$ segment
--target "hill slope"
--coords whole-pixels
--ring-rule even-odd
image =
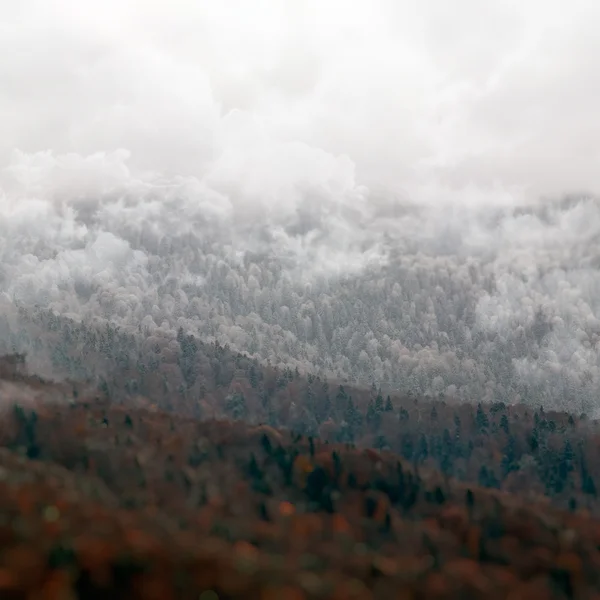
[[[357,449],[348,444],[330,443],[283,429],[234,421],[199,421],[150,408],[117,406],[79,391],[57,401],[59,386],[5,368],[3,378],[16,388],[37,385],[41,394],[25,407],[9,408],[2,422],[0,462],[0,504],[4,518],[0,528],[0,586],[3,598],[49,597],[118,598],[195,598],[211,589],[221,598],[549,598],[588,597],[600,587],[597,565],[600,560],[600,524],[583,512],[566,512],[510,494],[463,484],[426,467],[417,469],[393,452]]]

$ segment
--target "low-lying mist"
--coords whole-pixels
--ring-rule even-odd
[[[388,1],[355,3],[351,9],[335,1],[282,5],[268,1],[252,10],[240,2],[191,9],[178,2],[144,7],[138,2],[105,2],[86,15],[76,3],[59,0],[42,5],[29,0],[5,15],[0,116],[0,287],[4,302],[31,309],[38,305],[77,320],[107,321],[141,335],[183,329],[207,340],[218,340],[266,361],[418,394],[442,395],[463,400],[523,401],[597,414],[600,395],[600,230],[596,98],[591,90],[600,72],[598,42],[583,2],[570,3],[568,20],[557,3],[537,3],[512,11],[497,2],[490,11],[466,0],[451,12],[435,1],[422,16]],[[36,347],[20,347],[35,358]]]

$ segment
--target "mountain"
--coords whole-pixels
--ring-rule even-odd
[[[564,414],[537,412],[528,419],[526,407],[483,406],[470,411],[478,430],[468,422],[468,406],[391,397],[382,404],[377,391],[338,387],[360,408],[366,401],[366,413],[360,425],[334,419],[343,396],[334,396],[332,414],[321,424],[321,437],[294,432],[292,412],[308,389],[324,390],[325,382],[268,369],[222,348],[198,346],[200,356],[218,355],[223,386],[208,381],[206,406],[222,404],[220,418],[195,419],[196,404],[182,395],[148,387],[148,397],[122,395],[117,374],[97,389],[90,383],[52,382],[28,374],[22,357],[6,357],[0,365],[5,412],[0,437],[1,552],[0,583],[3,598],[53,597],[78,598],[515,598],[585,598],[600,586],[596,565],[599,559],[600,527],[590,514],[595,508],[593,449],[597,447],[596,424]],[[537,448],[516,462],[509,475],[489,485],[503,461],[493,459],[494,448],[506,437],[506,422],[513,433],[516,454],[530,425],[537,438]],[[558,477],[569,491],[570,511],[558,507],[566,497],[550,486],[533,493],[531,474],[542,471],[557,440],[567,443],[578,437],[557,464]],[[374,435],[392,436],[394,432],[405,442],[416,437],[427,440],[428,457],[412,454],[369,448]],[[460,478],[438,469],[440,461],[457,465],[456,448],[472,447],[470,458],[460,459],[487,469],[486,489],[473,480],[469,468]],[[287,412],[290,427],[263,425],[252,411],[261,389],[281,414]],[[461,442],[453,429],[450,447],[437,456],[438,427],[451,425],[451,414],[459,415]],[[349,427],[355,441],[334,441],[348,436]],[[245,387],[244,369],[253,374]],[[110,399],[113,386],[120,400]],[[367,421],[378,418],[377,429]]]

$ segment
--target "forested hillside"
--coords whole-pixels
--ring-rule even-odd
[[[6,0],[0,12],[0,600],[431,600],[600,600],[600,35],[600,3],[591,0],[510,2],[373,0],[237,0],[197,2],[186,0]]]
[[[2,383],[47,394],[29,403],[6,407],[0,430],[0,502],[3,520],[0,524],[0,588],[3,598],[258,598],[268,600],[427,598],[591,598],[600,585],[598,573],[600,526],[573,503],[568,512],[553,508],[539,496],[503,493],[460,482],[426,465],[385,450],[364,449],[265,425],[252,425],[234,420],[201,421],[149,406],[117,405],[82,386],[63,387],[24,374],[22,364],[3,362]],[[486,406],[487,433],[464,432],[485,452],[496,434],[494,412]],[[579,472],[586,460],[580,448],[567,463]],[[380,418],[400,423],[394,409],[385,411],[385,403]],[[564,429],[557,416],[544,415],[545,422],[556,422],[555,436]],[[594,433],[588,430],[582,438],[594,444]],[[578,421],[567,425],[582,430],[585,425]],[[579,475],[568,479],[576,489]],[[436,419],[447,418],[441,410]]]
[[[224,216],[218,212],[219,200],[185,180],[167,184],[132,182],[124,176],[109,193],[99,190],[94,199],[65,196],[65,212],[46,205],[40,218],[49,228],[22,223],[19,213],[5,217],[3,224],[12,244],[0,249],[0,289],[4,303],[16,303],[30,311],[38,307],[75,320],[100,323],[152,337],[183,330],[207,342],[218,342],[265,362],[369,387],[373,381],[403,394],[452,396],[468,402],[490,401],[521,402],[596,415],[600,386],[598,275],[595,266],[599,255],[596,223],[600,217],[599,199],[580,195],[538,203],[472,208],[433,207],[352,187],[340,197],[324,189],[314,190],[294,209],[265,212],[258,208]],[[48,158],[48,173],[83,169],[77,160],[71,168]],[[95,157],[84,164],[101,179],[107,166]],[[122,157],[113,156],[114,168],[125,169]],[[34,351],[18,338],[18,351]],[[26,188],[18,202],[29,202]]]
[[[434,399],[400,394],[373,386],[362,388],[287,369],[264,366],[219,344],[206,344],[181,330],[175,337],[168,332],[144,338],[109,327],[78,324],[43,310],[31,315],[22,311],[23,329],[17,334],[47,356],[55,371],[79,380],[89,379],[113,403],[154,408],[196,418],[225,418],[285,427],[304,435],[318,436],[325,440],[394,451],[413,464],[430,466],[455,479],[493,488],[546,495],[560,507],[580,506],[596,510],[596,485],[600,480],[600,464],[597,459],[599,425],[584,415],[550,411],[523,403],[512,405],[499,402],[460,403],[456,398]]]

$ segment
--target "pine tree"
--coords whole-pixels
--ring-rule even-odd
[[[388,443],[386,438],[383,434],[379,434],[376,438],[374,443],[375,447],[376,448],[380,450],[386,447],[388,447]]]
[[[385,409],[384,407],[385,412],[391,412],[393,411],[393,407],[390,396],[388,395],[386,400]]]
[[[480,468],[478,476],[478,484],[483,487],[489,487],[489,476],[487,467],[483,464]]]
[[[337,434],[337,441],[340,443],[350,443],[354,442],[354,433],[353,429],[347,422],[343,422],[338,429]]]
[[[594,480],[588,472],[583,480],[582,491],[586,494],[595,496],[597,495],[597,491]]]
[[[331,413],[331,401],[327,392],[322,399],[315,401],[314,415],[316,419],[319,424],[325,421],[330,417]]]
[[[373,400],[371,399],[368,404],[366,418],[367,423],[372,427],[378,427],[380,421],[380,417],[379,413],[375,410],[375,406]]]
[[[256,369],[254,365],[252,365],[250,369],[249,377],[250,383],[252,388],[255,389],[258,387],[258,374]]]
[[[444,428],[442,439],[442,451],[445,453],[452,454],[453,450],[453,441],[450,433],[448,428]]]
[[[343,415],[345,411],[347,405],[348,397],[342,385],[340,385],[337,392],[335,400],[335,410],[339,415]]]
[[[348,401],[347,407],[344,415],[344,419],[353,430],[357,429],[361,426],[362,422],[362,416],[356,407],[351,396]]]
[[[505,476],[512,471],[518,469],[518,465],[516,463],[516,449],[515,451],[516,442],[514,436],[510,435],[508,439],[508,442],[504,450],[504,454],[501,463],[501,465],[503,476]]]
[[[410,435],[406,435],[402,437],[401,451],[403,457],[410,461],[413,457],[414,451],[414,446],[412,438]]]
[[[477,407],[476,422],[478,427],[480,431],[487,429],[489,425],[489,418],[480,402]]]
[[[563,451],[563,458],[571,465],[575,457],[575,454],[572,447],[571,443],[569,439],[567,439],[564,444]]]
[[[429,450],[428,446],[427,439],[423,433],[421,435],[419,442],[418,452],[417,453],[418,459],[423,460],[427,459],[429,455]]]
[[[247,407],[245,398],[242,393],[234,393],[226,398],[225,405],[225,410],[231,415],[233,419],[241,419],[247,416]]]

